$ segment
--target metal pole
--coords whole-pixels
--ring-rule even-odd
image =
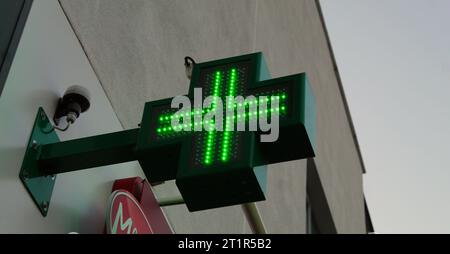
[[[255,203],[246,203],[248,204],[243,204],[242,206],[244,213],[246,216],[253,233],[258,234],[267,234],[267,231],[264,224],[259,212],[259,211]]]
[[[259,211],[255,203],[248,203],[242,205],[243,210],[246,217],[248,221],[253,233],[258,234],[267,234],[267,231],[264,224],[259,212]],[[158,199],[158,202],[161,207],[164,207],[184,204],[186,204],[181,196],[177,196],[175,197]]]

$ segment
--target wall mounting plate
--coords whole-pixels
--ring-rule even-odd
[[[56,178],[56,175],[46,175],[39,169],[37,160],[40,150],[40,146],[42,145],[59,142],[59,139],[48,117],[42,108],[39,108],[28,143],[19,176],[22,182],[43,216],[47,215],[53,190]]]

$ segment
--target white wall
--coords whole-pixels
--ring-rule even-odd
[[[103,229],[105,208],[113,179],[140,175],[141,171],[137,163],[129,163],[58,175],[55,186],[48,215],[45,219],[40,213],[18,177],[25,149],[38,107],[42,106],[49,115],[53,114],[58,97],[63,94],[66,88],[73,84],[83,85],[90,90],[93,99],[91,108],[88,113],[83,114],[67,133],[59,134],[61,140],[66,140],[123,130],[102,88],[64,14],[57,0],[39,0],[34,2],[26,27],[0,101],[0,233],[66,233],[74,231],[82,233],[101,233]]]

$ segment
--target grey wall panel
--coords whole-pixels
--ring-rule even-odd
[[[317,155],[315,159],[317,167],[336,225],[338,232],[353,233],[364,232],[364,208],[362,184],[362,172],[357,151],[353,141],[352,134],[339,88],[327,42],[315,1],[282,0],[284,1],[267,0],[258,2],[258,20],[256,30],[255,50],[265,52],[269,68],[275,77],[286,75],[297,72],[307,72],[317,99]]]

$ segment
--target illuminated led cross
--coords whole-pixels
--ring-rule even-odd
[[[254,96],[244,99],[241,95],[240,102],[236,102],[236,91],[239,86],[239,72],[237,68],[231,68],[225,71],[216,71],[213,75],[211,86],[213,87],[211,96],[214,96],[212,100],[211,106],[205,109],[199,108],[192,110],[178,111],[177,113],[165,113],[159,116],[159,124],[156,131],[161,138],[170,138],[176,135],[190,135],[192,131],[207,131],[206,140],[203,144],[204,148],[202,153],[203,157],[202,163],[206,165],[210,165],[214,162],[220,161],[226,163],[231,159],[234,131],[237,130],[238,121],[242,121],[243,126],[242,131],[245,131],[250,121],[254,121],[255,129],[259,117],[269,121],[272,114],[286,114],[286,109],[287,96],[286,91],[276,91],[268,95],[261,96],[257,98]],[[220,119],[208,120],[202,120],[205,115],[216,111],[217,105],[219,101],[223,101],[221,97],[226,97],[227,104],[225,109],[221,103],[222,113]],[[215,130],[216,120],[224,125],[220,130]],[[271,104],[277,100],[276,106]],[[222,135],[219,131],[224,131]],[[222,115],[226,115],[225,119]]]
[[[314,157],[315,129],[315,100],[310,88],[305,73],[271,80],[261,53],[257,53],[199,64],[194,67],[188,98],[194,103],[194,88],[202,88],[204,99],[209,96],[221,98],[225,103],[227,97],[243,96],[243,97],[254,96],[252,100],[248,100],[234,104],[225,104],[223,109],[225,118],[223,131],[194,131],[208,126],[212,127],[217,122],[205,120],[204,116],[217,108],[217,101],[213,100],[210,108],[194,108],[181,114],[171,107],[172,98],[146,103],[137,147],[138,159],[148,178],[153,182],[176,179],[176,183],[189,209],[193,211],[263,200],[266,181],[266,165],[279,162]],[[259,137],[262,133],[258,131],[237,132],[230,129],[239,121],[249,122],[258,118],[270,118],[272,112],[279,114],[280,132],[278,140],[272,143],[261,143]],[[270,105],[273,99],[279,102],[277,106]],[[181,116],[191,121],[177,121]],[[227,114],[227,107],[231,107],[232,115]],[[172,125],[174,117],[179,124]],[[265,104],[266,109],[257,106]],[[244,112],[237,109],[244,108]]]

